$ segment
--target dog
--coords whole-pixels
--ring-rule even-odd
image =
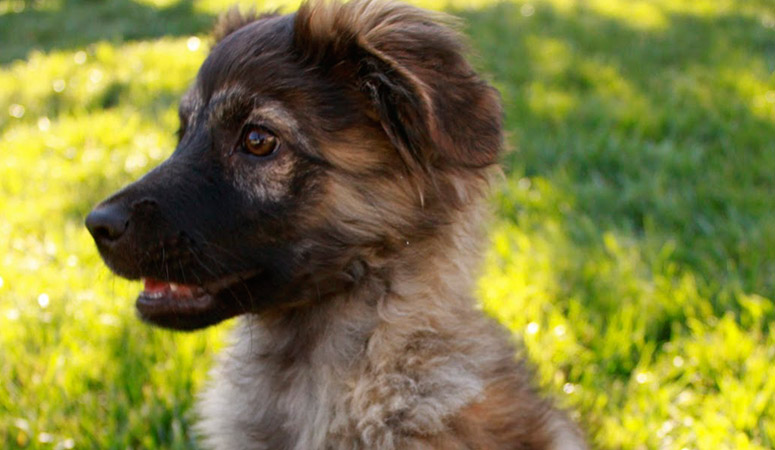
[[[176,330],[196,330],[241,315],[230,348],[223,353],[198,404],[198,430],[206,447],[225,449],[585,449],[585,442],[575,425],[534,390],[526,365],[517,361],[508,333],[478,309],[472,293],[486,212],[483,203],[503,144],[499,94],[466,62],[464,44],[447,16],[387,0],[355,0],[345,3],[308,0],[293,15],[226,13],[215,29],[216,42],[180,104],[179,143],[170,157],[152,171],[98,205],[85,220],[105,263],[119,276],[145,282],[135,308],[147,323]]]

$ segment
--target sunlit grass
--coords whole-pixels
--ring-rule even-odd
[[[540,385],[583,424],[597,448],[772,448],[775,444],[775,337],[771,332],[775,307],[775,10],[765,2],[724,0],[635,2],[555,0],[498,3],[486,0],[427,1],[424,6],[450,10],[464,19],[479,64],[503,94],[511,151],[504,159],[508,174],[492,199],[497,215],[478,293],[485,308],[513,331],[535,365]],[[165,159],[174,145],[176,103],[207,52],[209,23],[228,5],[215,0],[111,0],[103,2],[72,0],[0,1],[0,332],[0,448],[193,448],[191,404],[229,325],[196,334],[175,334],[146,327],[134,317],[132,302],[139,286],[114,278],[101,262],[81,221],[95,202]],[[267,2],[257,7],[292,9],[294,2]]]

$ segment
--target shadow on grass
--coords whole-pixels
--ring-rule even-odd
[[[616,387],[630,383],[640,365],[648,366],[668,354],[670,346],[695,333],[689,322],[711,323],[731,315],[741,328],[767,332],[774,317],[772,309],[755,321],[757,306],[746,305],[745,294],[753,293],[775,299],[775,166],[775,104],[761,106],[775,66],[775,31],[752,14],[733,13],[708,17],[664,12],[664,26],[646,29],[579,5],[563,11],[541,2],[526,10],[518,4],[500,3],[483,9],[450,11],[464,19],[474,47],[481,56],[479,66],[492,77],[503,96],[507,130],[514,150],[504,157],[509,183],[494,197],[499,219],[507,225],[497,229],[502,246],[490,270],[500,275],[485,280],[524,288],[529,293],[500,294],[489,309],[519,334],[531,319],[545,328],[551,310],[564,319],[589,355],[579,352],[568,359],[560,377],[598,392],[576,404],[586,428],[594,434],[611,421],[595,402],[607,397],[617,414],[634,392]],[[696,370],[709,383],[717,382],[715,373]],[[557,352],[554,357],[546,366],[557,367]],[[607,448],[601,435],[598,447]],[[543,310],[530,316],[531,308]]]
[[[0,16],[0,63],[5,64],[17,59],[23,59],[32,50],[49,51],[59,49],[75,49],[97,41],[121,42],[169,36],[187,35],[207,31],[215,19],[212,15],[196,12],[192,0],[180,0],[167,7],[159,8],[129,0],[62,0],[57,3],[29,2],[26,8],[19,12],[8,12]]]
[[[491,74],[503,94],[509,132],[516,150],[504,158],[509,171],[520,176],[543,176],[574,198],[575,216],[589,218],[603,230],[613,229],[639,240],[676,241],[674,261],[703,275],[714,290],[730,284],[771,297],[775,295],[775,218],[771,193],[775,188],[775,140],[774,106],[769,106],[769,116],[754,110],[755,98],[750,98],[750,79],[765,79],[775,67],[775,29],[766,27],[755,15],[732,14],[706,17],[667,12],[664,28],[642,29],[579,5],[565,12],[539,2],[531,16],[524,17],[518,4],[502,3],[481,9],[451,11],[464,18],[475,47],[483,57],[480,65]],[[499,211],[506,218],[515,218],[519,211]]]

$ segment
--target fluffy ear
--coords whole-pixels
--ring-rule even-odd
[[[296,48],[304,58],[316,64],[349,64],[355,73],[354,79],[357,86],[369,99],[385,131],[406,162],[426,168],[432,166],[449,166],[482,167],[495,163],[502,144],[501,111],[498,93],[479,77],[464,58],[460,36],[449,26],[449,19],[443,15],[426,11],[404,4],[381,0],[354,0],[345,4],[316,0],[301,5],[295,20],[294,38]]]
[[[277,13],[258,14],[251,9],[244,13],[240,12],[238,6],[233,6],[225,13],[220,16],[213,29],[212,33],[216,44],[237,30],[255,21],[265,18],[277,16]]]

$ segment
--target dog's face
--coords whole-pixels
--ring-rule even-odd
[[[385,258],[402,251],[406,241],[430,236],[448,219],[449,211],[464,207],[468,179],[481,178],[480,171],[494,162],[500,145],[500,112],[495,92],[479,79],[461,57],[456,35],[426,13],[408,6],[360,1],[347,4],[306,4],[294,15],[248,18],[232,13],[219,26],[220,39],[204,63],[192,87],[180,101],[180,141],[170,158],[138,181],[99,204],[86,220],[106,265],[123,277],[144,280],[145,286],[136,303],[142,318],[156,325],[178,329],[198,329],[239,314],[319,300],[356,284],[375,258]]]

